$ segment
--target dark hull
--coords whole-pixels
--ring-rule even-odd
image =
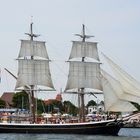
[[[0,133],[45,133],[64,134],[83,134],[100,135],[117,135],[121,127],[120,123],[119,122],[111,121],[101,121],[103,122],[91,123],[82,123],[64,124],[14,124],[10,123],[5,124],[1,123],[0,126]]]

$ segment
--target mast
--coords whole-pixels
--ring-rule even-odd
[[[44,86],[52,89],[48,89],[50,92],[50,90],[54,90],[54,88],[51,77],[49,65],[50,60],[49,59],[44,41],[35,41],[34,38],[40,36],[33,33],[33,23],[31,23],[30,26],[30,33],[24,33],[30,37],[30,39],[28,40],[21,40],[21,46],[18,57],[18,75],[16,85],[16,89],[19,90],[24,90],[20,88],[24,88],[28,87],[27,90],[30,91],[29,94],[30,107],[31,115],[32,120],[31,123],[35,123],[36,121],[35,117],[36,107],[36,103],[34,95],[34,93],[36,90],[37,86]],[[44,89],[45,91],[47,90],[45,89]]]
[[[82,34],[75,34],[76,36],[80,36],[82,38],[82,42],[83,42],[87,41],[85,40],[91,37],[95,37],[94,36],[88,35],[85,34],[85,26],[86,25],[82,24]]]
[[[80,110],[81,114],[80,116],[82,117],[82,122],[85,122],[85,108],[84,95],[84,90],[85,88],[84,87],[78,90],[82,93],[80,94],[81,102],[81,112]],[[85,26],[83,23],[82,28],[82,35],[78,34],[80,35],[76,34],[82,38],[82,42],[85,42],[87,38],[93,37],[94,36],[89,36],[85,34]],[[82,57],[82,61],[84,64],[85,60],[85,53],[84,56]],[[85,72],[85,67],[84,70]],[[84,49],[85,50],[85,46]],[[86,51],[84,51],[84,52],[85,52]]]
[[[33,38],[36,37],[40,36],[41,35],[34,34],[33,31],[33,22],[31,22],[30,27],[30,33],[24,33],[29,36],[31,41],[33,41]]]
[[[34,95],[34,89],[35,85],[30,85],[31,89],[31,95],[28,96],[30,96],[29,99],[30,97],[29,101],[30,99],[30,104],[31,118],[33,118],[31,121],[31,123],[35,123],[36,121],[36,115],[35,117],[36,111],[36,101]],[[34,37],[38,37],[39,35],[34,34],[33,31],[33,22],[31,22],[30,27],[30,33],[24,33],[29,36],[31,41],[33,41]],[[32,54],[31,59],[32,60],[34,60],[34,56]]]
[[[77,91],[77,93],[80,99],[80,109],[81,107],[80,114],[80,119],[83,123],[85,120],[85,110],[84,95],[90,92],[87,92],[87,89],[97,89],[101,91],[102,89],[100,78],[100,62],[98,54],[97,46],[97,42],[87,42],[86,39],[87,39],[94,36],[86,35],[85,32],[85,26],[83,23],[82,28],[82,34],[76,34],[76,35],[81,37],[82,39],[82,41],[73,41],[73,43],[69,59],[69,72],[68,79],[65,91],[67,92],[71,92],[76,89]],[[74,58],[81,58],[81,62],[77,59]],[[89,57],[92,61],[88,61],[88,59]],[[87,59],[85,59],[86,57]]]
[[[79,88],[77,89],[78,97],[78,102],[80,111],[79,112],[80,121],[85,122],[85,104],[84,102],[85,88],[93,88],[94,83],[95,81],[91,79],[93,77],[94,79],[94,75],[91,72],[94,68],[96,73],[96,71],[95,67],[97,67],[99,67],[94,64],[85,61],[85,57],[89,57],[94,58],[95,56],[95,59],[99,60],[97,50],[97,43],[90,42],[86,42],[86,38],[87,39],[94,36],[86,35],[85,30],[85,26],[83,23],[82,28],[82,34],[75,34],[75,35],[80,37],[81,39],[82,37],[82,41],[73,41],[73,44],[71,52],[69,59],[77,58],[81,58],[83,60],[79,61],[68,61],[70,62],[70,66],[68,82],[67,83],[66,90],[75,88]],[[72,82],[73,80],[74,82],[74,83]],[[98,69],[100,68],[96,68]]]

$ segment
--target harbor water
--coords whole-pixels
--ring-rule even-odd
[[[109,136],[93,135],[75,135],[69,134],[71,135],[65,134],[11,134],[1,133],[0,136],[0,140],[140,140],[140,128],[135,128],[137,129],[131,128],[124,128],[119,131],[119,135],[117,136]]]

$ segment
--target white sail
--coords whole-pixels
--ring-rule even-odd
[[[100,65],[99,63],[87,62],[70,61],[69,64],[70,62],[69,74],[67,83],[66,90],[77,88],[90,88],[102,90],[100,79]]]
[[[137,81],[135,79],[122,69],[110,59],[106,56],[104,54],[104,56],[111,67],[114,73],[115,76],[116,74],[116,77],[121,84],[122,82],[123,90],[125,90],[125,92],[132,94],[136,96],[140,97],[140,83]]]
[[[21,46],[18,58],[22,57],[31,56],[36,56],[44,58],[49,59],[46,49],[45,44],[46,43],[42,41],[38,41],[26,40],[21,40]]]
[[[102,69],[102,72],[105,78],[107,79],[111,86],[114,90],[118,98],[124,100],[131,102],[134,102],[140,104],[140,97],[130,94],[132,93],[127,93],[123,88],[123,86],[120,82],[115,79],[110,75],[104,71]]]
[[[18,62],[19,63],[18,76],[16,86],[16,88],[23,87],[27,85],[39,85],[46,86],[52,88],[54,88],[52,83],[51,76],[49,68],[49,61],[47,60],[33,60],[23,59],[19,59]]]
[[[76,58],[88,57],[93,58],[99,61],[99,58],[97,50],[97,43],[95,42],[87,42],[73,41],[73,44],[71,52],[69,59]]]
[[[112,77],[110,75],[103,71],[102,74],[103,75],[102,79],[103,91],[104,95],[105,111],[122,112],[136,111],[137,110],[130,102],[125,99],[125,101],[123,98],[119,98],[123,95],[125,97],[122,88],[121,90],[121,85]],[[126,93],[125,95],[127,96]]]
[[[88,88],[100,90],[104,90],[103,91],[105,98],[105,106],[106,111],[117,111],[115,112],[121,111],[125,112],[138,110],[129,102],[135,102],[139,104],[140,102],[140,97],[137,95],[132,95],[130,91],[129,93],[128,90],[124,90],[125,88],[121,82],[116,80],[111,76],[103,71],[103,78],[101,78],[100,62],[98,54],[97,46],[97,42],[85,42],[86,37],[84,33],[84,35],[81,35],[77,34],[84,40],[80,41],[73,41],[73,43],[71,53],[69,59],[70,60],[69,71],[68,79],[66,87],[66,91],[75,89],[73,90],[79,91],[76,89],[84,89],[84,93],[87,87]],[[86,62],[86,57],[93,59],[94,60],[90,62]],[[75,61],[74,62],[75,58],[80,58],[83,60],[81,61]],[[83,29],[83,34],[84,32],[84,27]]]

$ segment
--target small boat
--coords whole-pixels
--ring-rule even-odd
[[[50,60],[46,48],[44,41],[36,41],[33,39],[39,35],[34,34],[32,28],[33,23],[30,24],[31,32],[26,34],[30,36],[30,40],[21,40],[21,46],[19,54],[17,59],[19,68],[18,69],[18,75],[16,85],[16,90],[23,90],[27,92],[29,96],[30,102],[30,109],[32,121],[28,124],[16,123],[0,123],[0,133],[43,133],[66,134],[75,134],[108,135],[118,135],[119,130],[123,127],[123,120],[119,119],[103,120],[95,122],[85,122],[84,95],[91,93],[95,94],[102,93],[104,97],[105,110],[115,112],[126,112],[135,111],[138,109],[130,102],[140,103],[140,94],[139,96],[140,87],[138,82],[123,70],[109,58],[103,54],[103,55],[109,64],[116,75],[117,79],[116,79],[101,68],[101,64],[98,53],[97,42],[89,42],[85,40],[89,38],[94,36],[85,35],[85,25],[82,26],[82,34],[75,34],[83,39],[80,41],[73,41],[72,49],[70,55],[68,62],[69,64],[69,72],[68,79],[64,93],[74,94],[78,94],[79,99],[80,103],[80,107],[82,110],[80,115],[79,122],[70,123],[48,124],[37,124],[35,117],[35,109],[34,92],[37,91],[36,86],[45,86],[50,91],[55,89],[51,78],[51,74],[49,66]],[[88,89],[93,89],[92,92]]]

